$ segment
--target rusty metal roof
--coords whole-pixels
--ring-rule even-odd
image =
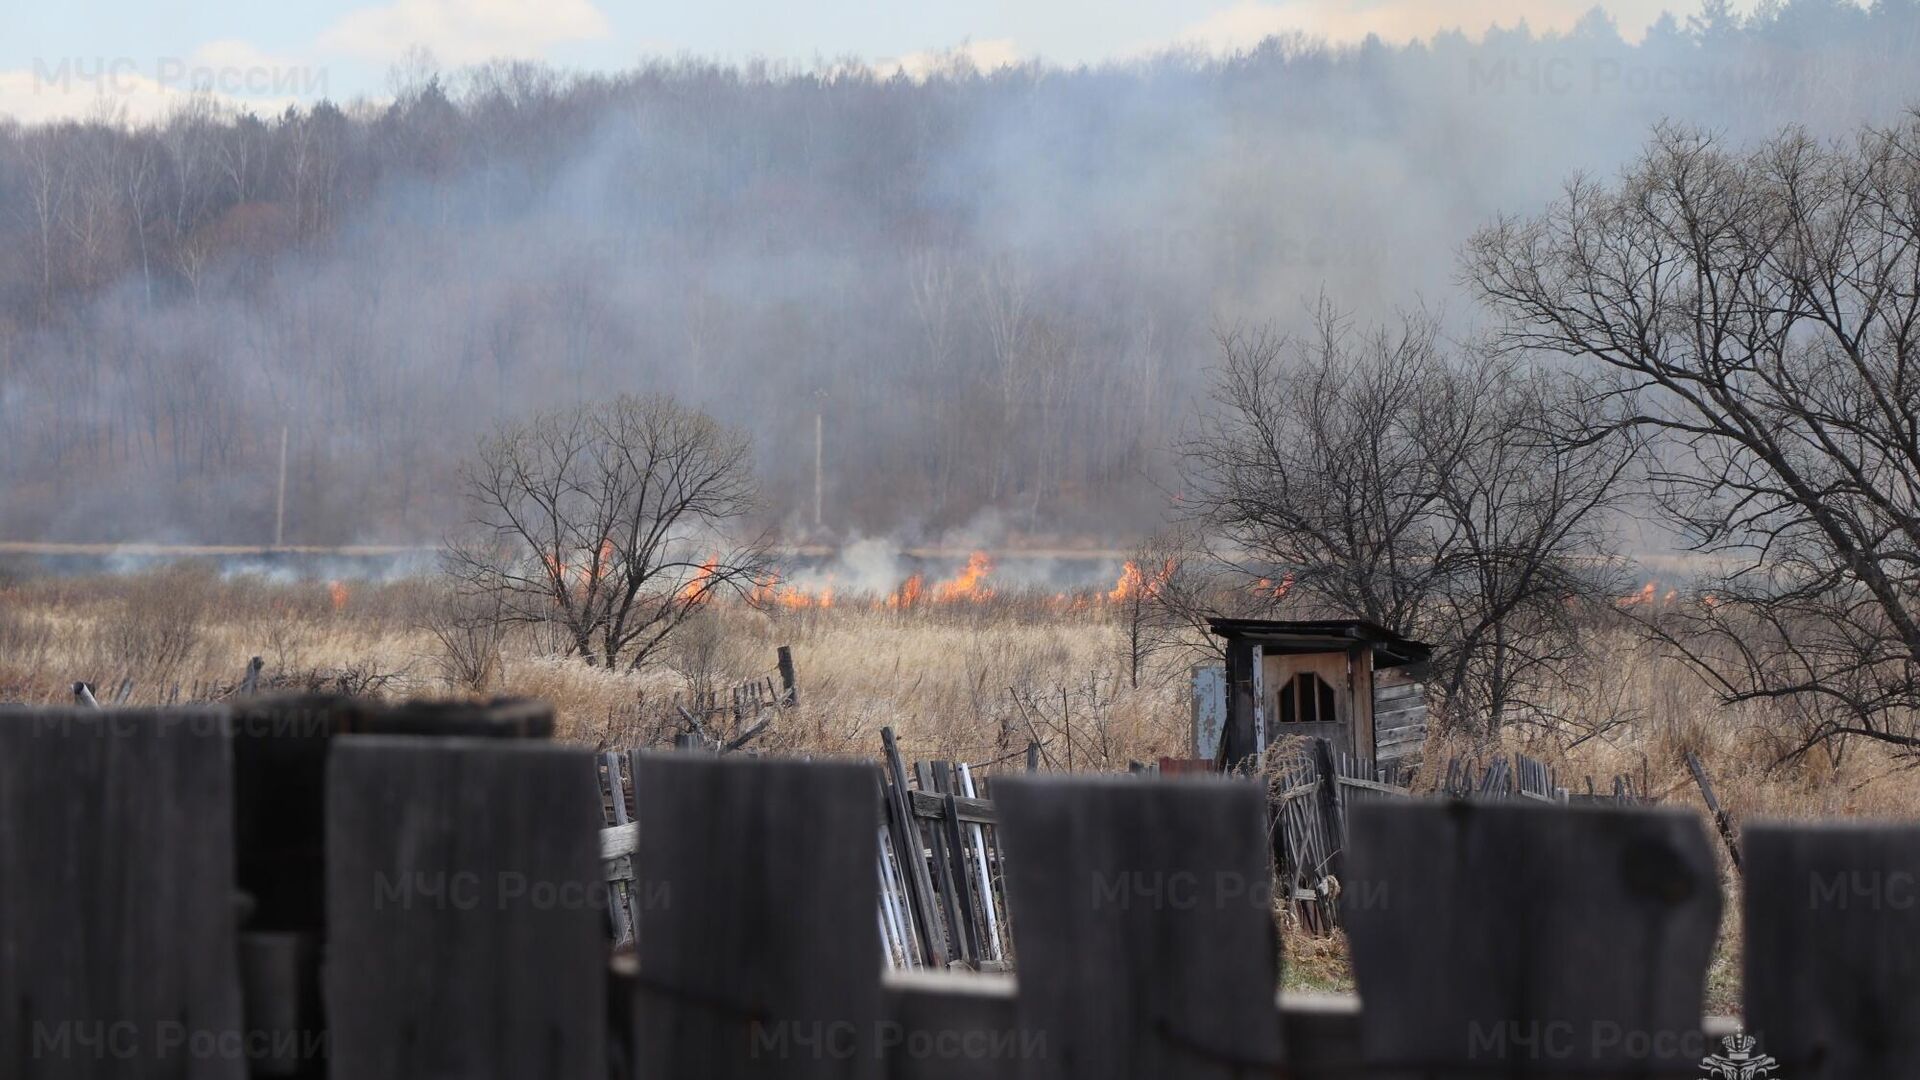
[[[1253,640],[1267,647],[1279,646],[1275,651],[1311,652],[1342,648],[1354,643],[1364,643],[1373,647],[1377,669],[1423,662],[1430,658],[1433,646],[1406,637],[1365,620],[1281,620],[1210,618],[1207,623],[1213,633],[1224,638]]]

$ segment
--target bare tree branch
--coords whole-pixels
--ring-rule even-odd
[[[662,397],[620,397],[608,402],[544,413],[524,423],[505,423],[486,439],[463,477],[474,513],[470,535],[447,545],[443,562],[464,591],[488,597],[507,622],[554,623],[565,632],[569,651],[598,666],[638,668],[688,616],[727,592],[745,597],[770,576],[766,536],[743,538],[738,534],[758,506],[749,440],[703,414]]]

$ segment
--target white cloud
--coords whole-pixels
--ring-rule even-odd
[[[129,59],[47,61],[26,69],[0,70],[0,115],[30,124],[72,119],[141,123],[159,120],[197,94],[223,106],[271,113],[327,93],[326,69],[271,55],[239,40],[209,42],[185,57],[164,57],[146,64]]]
[[[964,60],[980,71],[987,72],[1020,64],[1026,59],[1011,39],[998,38],[965,42],[949,49],[918,51],[876,61],[871,67],[882,74],[890,75],[897,70],[905,72],[910,78],[922,79]]]
[[[1535,33],[1568,30],[1596,5],[1596,0],[1451,0],[1442,4],[1429,0],[1279,0],[1247,0],[1218,10],[1180,31],[1173,44],[1225,52],[1251,47],[1270,35],[1298,32],[1336,42],[1355,42],[1375,33],[1391,44],[1429,38],[1439,31],[1459,29],[1476,38],[1491,26],[1510,27],[1524,20]],[[1664,0],[1630,0],[1604,5],[1618,18],[1621,35],[1636,38],[1659,14]]]
[[[605,38],[610,32],[606,19],[591,0],[396,0],[391,5],[353,10],[323,32],[318,43],[327,50],[376,59],[395,60],[417,45],[425,48],[438,58],[459,66],[499,58],[540,58],[556,44]]]
[[[0,115],[30,124],[70,119],[123,117],[133,121],[151,120],[165,114],[179,94],[149,76],[134,71],[78,76],[72,72],[38,68],[30,69],[0,70]]]

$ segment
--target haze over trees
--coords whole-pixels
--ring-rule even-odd
[[[1631,46],[1599,15],[1558,38],[1515,31],[1333,49],[1281,38],[1230,60],[1171,56],[1092,69],[950,70],[920,81],[848,63],[801,70],[679,62],[598,77],[503,64],[411,82],[390,103],[318,104],[271,117],[232,114],[202,101],[151,128],[97,122],[0,127],[0,523],[9,538],[262,540],[269,538],[280,430],[290,431],[289,541],[433,540],[463,516],[455,468],[496,418],[625,393],[669,393],[754,436],[768,522],[797,537],[811,528],[814,415],[824,417],[828,533],[927,536],[962,529],[1112,536],[1156,524],[1168,512],[1172,444],[1213,360],[1213,329],[1276,317],[1300,330],[1304,298],[1324,291],[1367,321],[1423,300],[1447,320],[1472,312],[1455,290],[1459,244],[1494,216],[1544,206],[1574,170],[1609,176],[1664,118],[1703,124],[1734,146],[1800,122],[1818,136],[1894,120],[1920,93],[1914,4],[1795,0],[1743,21],[1719,4],[1663,22]]]

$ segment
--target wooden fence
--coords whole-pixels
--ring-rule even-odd
[[[352,715],[309,703],[165,712],[0,710],[0,1076],[29,1078],[317,1076],[382,1078],[1072,1078],[1701,1076],[1701,1058],[1722,1050],[1703,1033],[1702,992],[1723,908],[1717,868],[1702,820],[1679,810],[1391,799],[1351,805],[1341,898],[1361,998],[1275,1000],[1281,965],[1273,918],[1266,792],[1254,782],[1216,778],[1011,777],[994,792],[1021,975],[884,972],[873,842],[885,819],[872,765],[678,754],[637,758],[637,951],[611,960],[592,752],[521,738],[540,727],[524,710],[437,713],[461,737],[402,735],[434,713]],[[1743,918],[1746,1016],[1783,1077],[1920,1076],[1920,826],[1748,826]],[[261,926],[267,892],[311,884],[324,899],[317,928]],[[278,791],[297,835],[280,836],[250,820],[266,791]],[[301,956],[324,953],[321,1012],[300,998]]]
[[[1362,803],[1410,799],[1407,769],[1400,763],[1382,768],[1369,759],[1332,750],[1326,740],[1313,740],[1279,763],[1269,776],[1280,904],[1306,929],[1326,934],[1340,925],[1342,883],[1346,880],[1343,854],[1349,844],[1353,807]],[[1510,759],[1498,755],[1483,765],[1457,757],[1449,760],[1438,787],[1449,798],[1483,801],[1508,799],[1562,805],[1574,801],[1549,765],[1521,754]],[[1612,796],[1581,796],[1583,802],[1609,801],[1622,804],[1638,802],[1628,778],[1615,778]]]
[[[984,971],[1010,971],[1012,951],[1003,878],[1004,856],[998,840],[998,817],[988,796],[988,779],[974,776],[969,765],[940,760],[917,762],[910,771],[901,757],[892,729],[883,729],[884,763],[878,768],[884,820],[876,836],[876,864],[880,892],[877,925],[888,970],[963,968]],[[598,787],[603,809],[602,853],[612,930],[617,947],[632,944],[638,923],[638,873],[632,858],[638,847],[637,798],[634,782],[639,770],[637,753],[605,752],[599,756]]]

